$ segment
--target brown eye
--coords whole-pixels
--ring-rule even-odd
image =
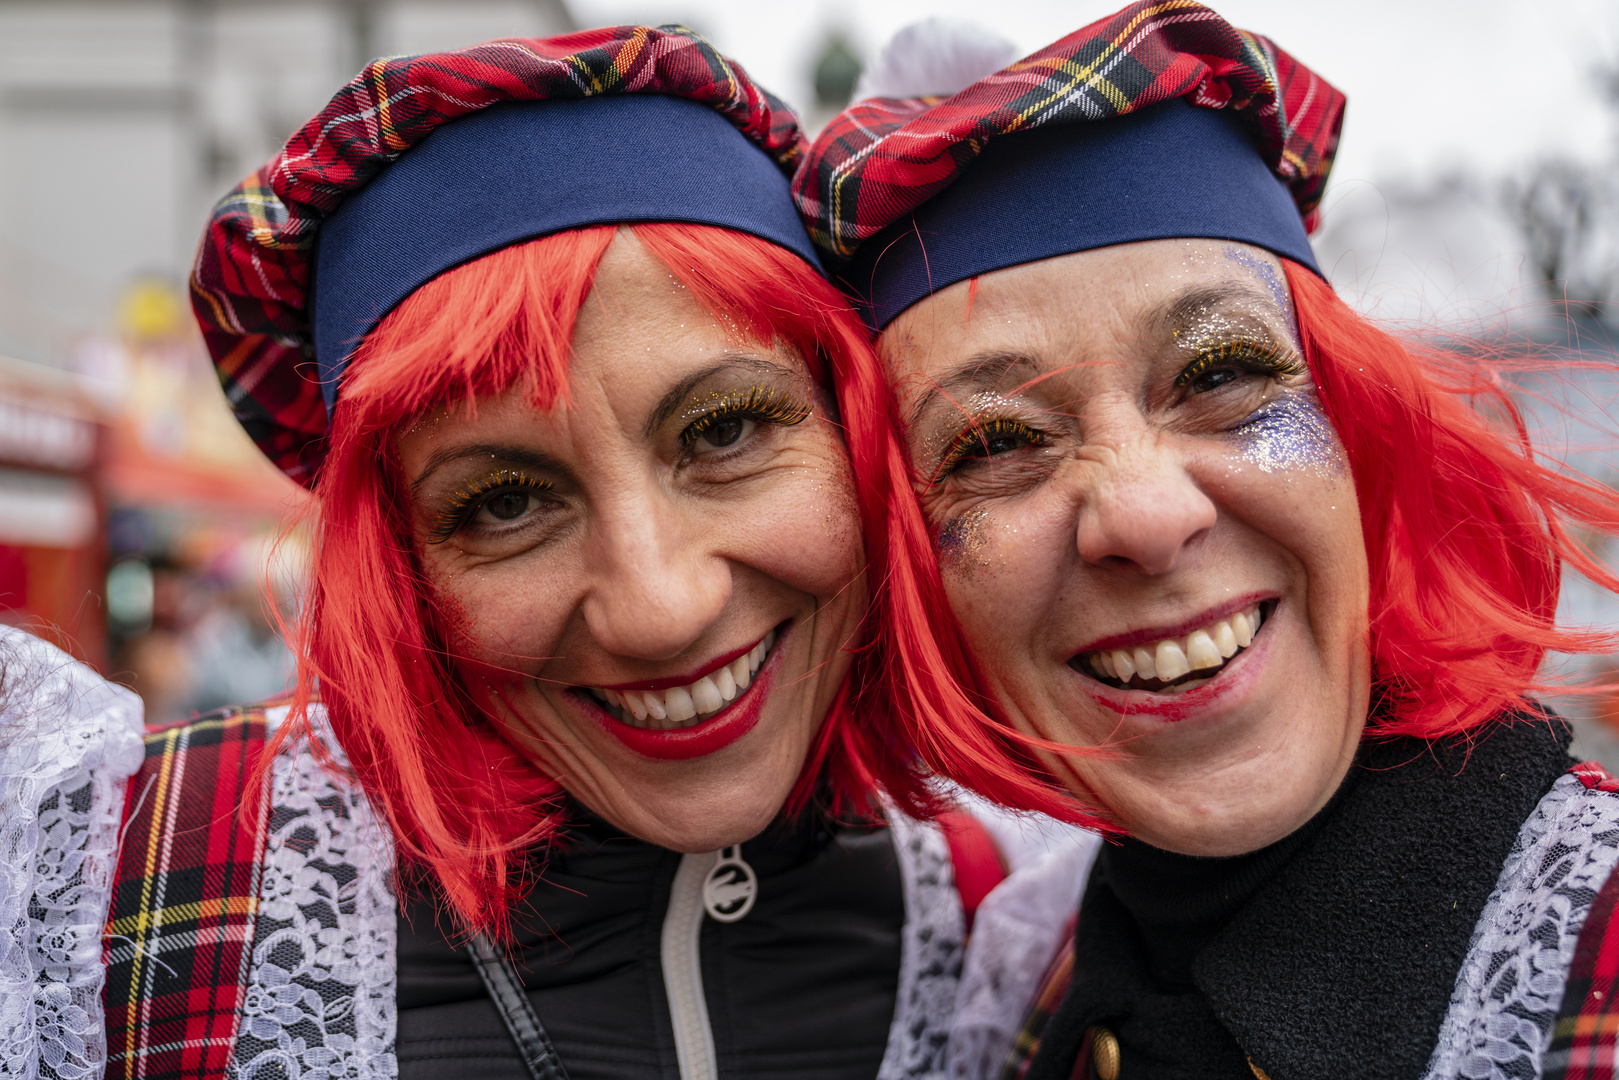
[[[730,416],[718,420],[711,424],[700,440],[715,448],[733,445],[744,435],[750,421],[738,416]]]
[[[502,521],[509,521],[515,519],[528,509],[532,497],[525,492],[509,491],[496,494],[486,501],[482,509],[495,519]]]
[[[1191,391],[1195,394],[1205,393],[1234,381],[1240,376],[1241,372],[1228,368],[1218,368],[1203,372],[1190,380],[1188,386]]]

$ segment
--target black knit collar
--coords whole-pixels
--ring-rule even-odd
[[[1433,1048],[1475,926],[1525,819],[1568,766],[1569,731],[1563,722],[1520,716],[1460,740],[1398,739],[1368,746],[1358,781],[1317,837],[1255,895],[1193,962],[1194,977],[1221,1022],[1249,1056],[1273,1078],[1420,1078]]]
[[[1103,873],[1094,876],[1082,902],[1072,986],[1047,1025],[1028,1080],[1066,1080],[1089,1026],[1104,1022],[1118,1031],[1132,1077],[1246,1077],[1254,1064],[1275,1080],[1418,1080],[1429,1060],[1475,925],[1524,822],[1556,779],[1569,768],[1567,725],[1536,713],[1490,724],[1464,740],[1385,740],[1365,746],[1350,785],[1319,818],[1319,827],[1200,950],[1191,961],[1191,986],[1167,986],[1150,971],[1152,952],[1140,938],[1140,922],[1125,909]]]

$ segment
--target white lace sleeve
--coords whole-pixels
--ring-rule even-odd
[[[1522,827],[1474,931],[1426,1076],[1427,1080],[1501,1080],[1542,1076],[1543,1057],[1550,1042],[1580,933],[1595,898],[1619,860],[1619,794],[1585,788],[1576,776],[1564,775],[1551,788]]]
[[[382,1080],[396,1076],[396,903],[391,891],[393,848],[391,837],[359,787],[323,768],[304,740],[282,751],[273,766],[261,905],[256,922],[248,983],[232,1068],[232,1077],[284,1080]],[[280,724],[285,710],[271,710],[267,722]],[[315,705],[310,719],[323,728],[323,715]],[[336,742],[324,731],[326,744],[340,755]]]
[[[87,1079],[101,1076],[106,1054],[101,998],[104,979],[102,939],[115,867],[125,783],[143,761],[141,702],[132,692],[107,682],[61,651],[20,631],[0,626],[0,662],[5,668],[0,690],[0,1077]]]
[[[1097,834],[1070,827],[1058,827],[1067,831],[1046,838],[1044,853],[1011,873],[980,904],[966,952],[950,1038],[950,1080],[991,1080],[999,1075],[1038,988],[1038,983],[1058,950],[1068,918],[1075,912],[1102,840]]]

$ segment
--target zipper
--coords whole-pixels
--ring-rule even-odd
[[[758,880],[752,868],[743,860],[739,844],[715,852],[684,854],[671,885],[669,902],[661,933],[660,958],[681,1080],[718,1080],[717,1061],[702,979],[700,955],[700,936],[705,915],[726,923],[738,921],[750,912],[758,893]]]

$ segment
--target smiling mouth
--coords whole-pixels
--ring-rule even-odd
[[[1114,688],[1177,694],[1200,686],[1217,676],[1235,657],[1249,647],[1266,618],[1275,611],[1271,600],[1219,620],[1181,637],[1172,637],[1127,648],[1090,651],[1074,656],[1068,664],[1076,670]]]
[[[609,715],[629,726],[647,730],[675,730],[698,726],[723,711],[746,691],[761,666],[766,662],[777,639],[777,631],[773,629],[750,650],[726,665],[687,685],[656,691],[647,690],[637,691],[584,687]]]

